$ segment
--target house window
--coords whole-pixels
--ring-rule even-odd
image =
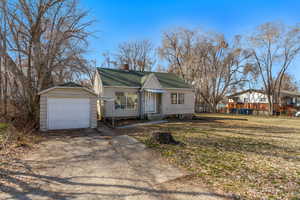
[[[171,104],[184,104],[184,94],[182,93],[171,93]]]
[[[115,104],[115,109],[134,110],[136,110],[138,101],[137,94],[135,93],[121,92],[117,92],[115,93],[116,97]]]
[[[126,107],[126,97],[124,92],[116,92],[115,108],[116,109],[125,109]]]
[[[260,98],[260,102],[266,102],[266,98]]]
[[[184,94],[183,93],[179,93],[178,96],[178,104],[184,104]]]
[[[244,98],[244,103],[248,103],[249,102],[249,98]]]
[[[177,104],[177,93],[171,93],[171,104]]]

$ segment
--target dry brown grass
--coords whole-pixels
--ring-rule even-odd
[[[213,114],[200,114],[197,120],[188,121],[184,122],[180,121],[175,121],[164,124],[147,126],[136,129],[127,130],[129,134],[134,134],[136,138],[142,141],[152,148],[160,152],[166,159],[180,167],[184,168],[195,174],[194,179],[226,192],[234,194],[242,199],[300,199],[300,119],[278,118],[268,118],[253,116],[236,116]],[[149,139],[151,130],[169,131],[172,132],[176,139],[186,144],[185,146],[163,145],[152,143]]]
[[[8,124],[0,123],[0,157],[4,157],[8,156],[8,157],[17,152],[21,150],[22,151],[25,149],[29,149],[42,140],[43,137],[37,132],[36,133],[34,129],[25,129],[27,128],[20,129],[11,124]]]

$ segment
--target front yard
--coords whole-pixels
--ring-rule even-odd
[[[43,138],[43,136],[39,134],[32,129],[28,129],[28,131],[25,127],[23,130],[19,128],[17,129],[13,124],[3,123],[0,122],[0,160],[10,156],[10,154],[14,154],[18,152],[22,152],[25,149],[29,150],[35,144],[40,142]]]
[[[0,123],[0,130],[4,129],[4,127],[5,129],[7,125],[4,123]]]
[[[6,130],[7,126],[8,125],[4,123],[0,123],[0,145],[2,143],[4,131]]]
[[[215,189],[230,193],[241,199],[300,199],[300,119],[276,118],[266,118],[254,116],[237,116],[213,114],[199,114],[197,119],[185,122],[181,121],[174,121],[164,124],[151,125],[134,129],[127,130],[129,134],[133,135],[138,139],[159,152],[168,160],[178,166],[186,169],[193,175],[192,178],[195,182],[204,183]],[[162,145],[154,143],[150,140],[151,132],[156,130],[163,131],[168,131],[174,134],[176,140],[183,142],[185,146],[167,145]]]

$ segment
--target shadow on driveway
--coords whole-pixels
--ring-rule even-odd
[[[87,176],[83,177],[77,176],[64,178],[27,173],[14,172],[14,171],[1,170],[1,176],[9,182],[17,186],[12,187],[7,185],[1,185],[1,191],[10,195],[11,198],[16,199],[25,200],[29,200],[35,197],[35,198],[39,199],[45,197],[52,199],[60,199],[64,200],[76,198],[80,198],[82,195],[84,200],[86,195],[90,196],[90,195],[99,197],[112,197],[113,200],[117,197],[121,197],[140,196],[148,195],[156,197],[160,197],[163,193],[168,195],[172,194],[179,195],[199,197],[218,197],[227,198],[228,196],[207,192],[194,192],[184,191],[168,190],[156,189],[149,187],[142,187],[133,185],[113,184],[87,183],[81,182],[77,182],[76,179],[86,178],[89,179],[99,179],[102,181],[109,181],[110,179],[134,182],[143,182],[142,180],[130,179],[117,178],[111,177],[91,177]],[[35,181],[42,182],[46,184],[57,184],[66,186],[94,187],[94,192],[89,192],[79,191],[69,192],[53,191],[41,188],[37,185],[25,182],[20,179],[16,178],[16,176],[21,177],[19,176],[34,178]],[[130,192],[124,192],[123,194],[119,194],[113,192],[107,193],[102,193],[103,188],[109,188],[113,191],[126,190],[130,190]]]
[[[145,163],[152,162],[148,157],[142,158],[146,152],[141,153],[142,157],[134,161],[124,157],[121,153],[115,150],[116,146],[112,146],[109,140],[101,136],[97,132],[83,133],[58,133],[50,135],[48,140],[42,142],[37,150],[25,156],[21,159],[8,163],[1,163],[0,172],[0,199],[16,199],[20,200],[43,199],[60,199],[64,200],[75,199],[125,199],[127,200],[140,199],[146,200],[167,199],[225,199],[231,198],[229,196],[213,193],[206,189],[197,187],[185,189],[169,189],[162,184],[156,181],[157,174],[153,175],[145,169]],[[9,169],[4,168],[9,165],[13,165]],[[121,148],[125,151],[126,145]]]

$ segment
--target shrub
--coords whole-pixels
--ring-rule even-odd
[[[30,126],[25,127],[21,128],[23,129],[17,128],[11,123],[7,124],[1,123],[0,126],[0,151],[4,151],[2,152],[6,153],[10,152],[13,149],[21,147],[31,147],[33,144],[38,142],[41,138],[34,130],[29,128]]]

